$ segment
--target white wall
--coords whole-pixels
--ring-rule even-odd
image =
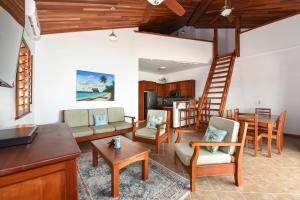
[[[144,80],[149,81],[158,82],[158,81],[161,77],[165,77],[165,76],[157,74],[147,72],[141,71],[139,71],[139,81]]]
[[[227,107],[233,108],[238,107],[246,111],[252,111],[256,107],[270,107],[275,115],[285,110],[287,111],[287,116],[285,132],[293,134],[300,134],[300,126],[299,122],[300,116],[300,93],[297,87],[300,85],[300,14],[277,22],[245,33],[241,35],[241,57],[237,59],[233,76],[232,86],[228,98]]]
[[[16,112],[15,107],[16,99],[15,97],[16,93],[16,89],[14,88],[8,88],[0,87],[0,128],[8,127],[20,124],[30,124],[34,123],[34,102],[35,104],[34,100],[31,106],[31,113],[30,113],[18,120],[15,120]],[[30,49],[35,59],[35,42],[29,38],[25,31],[24,30],[23,36],[26,43]],[[35,71],[35,65],[32,70]],[[35,85],[35,82],[33,82],[33,85]]]
[[[42,36],[41,40],[37,44],[37,52],[35,78],[36,85],[34,89],[34,100],[37,102],[35,108],[35,122],[38,124],[57,122],[59,119],[59,112],[65,109],[94,108],[121,106],[125,108],[125,114],[135,116],[137,115],[138,95],[138,61],[133,48],[134,38],[133,29],[121,29],[114,31],[118,37],[117,41],[113,42],[108,39],[108,35],[110,34],[110,30],[98,31],[92,31],[60,34],[46,35]],[[115,101],[88,101],[76,102],[76,70],[81,70],[105,73],[115,75]]]

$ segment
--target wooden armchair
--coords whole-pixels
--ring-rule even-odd
[[[248,125],[247,123],[243,124],[239,132],[239,123],[235,121],[218,117],[212,117],[209,124],[219,129],[227,130],[227,134],[225,138],[224,142],[217,142],[195,141],[188,143],[184,142],[175,144],[175,160],[176,164],[181,163],[189,174],[190,176],[190,189],[193,193],[196,188],[196,178],[204,176],[210,176],[226,174],[234,174],[235,179],[235,183],[238,187],[242,185],[242,157],[244,144]],[[221,148],[216,152],[212,153],[203,147],[207,147],[208,146],[218,146]]]
[[[145,120],[139,121],[134,123],[132,134],[132,140],[134,141],[138,141],[143,143],[152,144],[156,146],[156,153],[159,153],[160,149],[160,144],[166,140],[169,144],[170,142],[170,111],[162,110],[148,110],[148,114],[147,118],[148,120],[150,116],[161,116],[163,120],[162,119],[162,123],[156,125],[156,129],[151,128],[147,128],[146,125],[147,121]]]

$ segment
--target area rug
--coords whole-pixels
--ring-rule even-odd
[[[80,200],[109,200],[113,199],[126,200],[136,200],[140,199],[151,200],[183,200],[189,193],[189,181],[185,178],[170,170],[162,165],[151,159],[149,159],[149,178],[146,182],[141,179],[141,162],[138,162],[120,170],[120,196],[117,198],[112,198],[111,193],[111,172],[110,168],[100,156],[98,167],[94,168],[92,165],[92,153],[85,153],[77,160],[78,168],[78,194]]]

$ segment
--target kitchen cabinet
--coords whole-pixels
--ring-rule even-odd
[[[157,96],[160,97],[164,97],[165,96],[164,93],[164,84],[157,84]]]
[[[184,97],[195,97],[195,80],[188,80],[186,81],[182,81],[178,82],[178,89],[181,93],[181,96]]]
[[[178,86],[177,82],[172,82],[174,83],[168,83],[164,84],[164,97],[169,97],[171,92],[171,91],[178,90]]]

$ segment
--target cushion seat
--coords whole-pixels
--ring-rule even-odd
[[[201,147],[200,150],[199,156],[197,161],[197,165],[217,164],[227,163],[231,163],[232,159],[232,157],[230,154],[222,152],[222,151],[211,152],[206,149]],[[176,143],[175,146],[175,151],[177,155],[184,165],[188,166],[190,165],[190,161],[193,155],[194,149],[186,142],[182,142],[184,143]]]
[[[75,138],[79,137],[83,137],[86,136],[93,135],[93,130],[90,128],[86,126],[81,126],[83,127],[71,127],[70,129],[72,133]]]
[[[136,136],[144,138],[149,139],[155,140],[156,138],[156,129],[148,128],[142,128],[135,131],[137,132],[135,134]],[[160,135],[164,134],[165,133],[165,129],[161,129],[160,131]]]
[[[108,132],[112,132],[116,130],[115,129],[113,126],[109,125],[102,125],[98,126],[91,126],[91,130],[92,129],[94,134],[99,134]]]
[[[117,130],[121,130],[129,128],[132,128],[133,127],[131,123],[126,122],[122,121],[118,121],[120,122],[111,122],[108,124],[112,126]]]

